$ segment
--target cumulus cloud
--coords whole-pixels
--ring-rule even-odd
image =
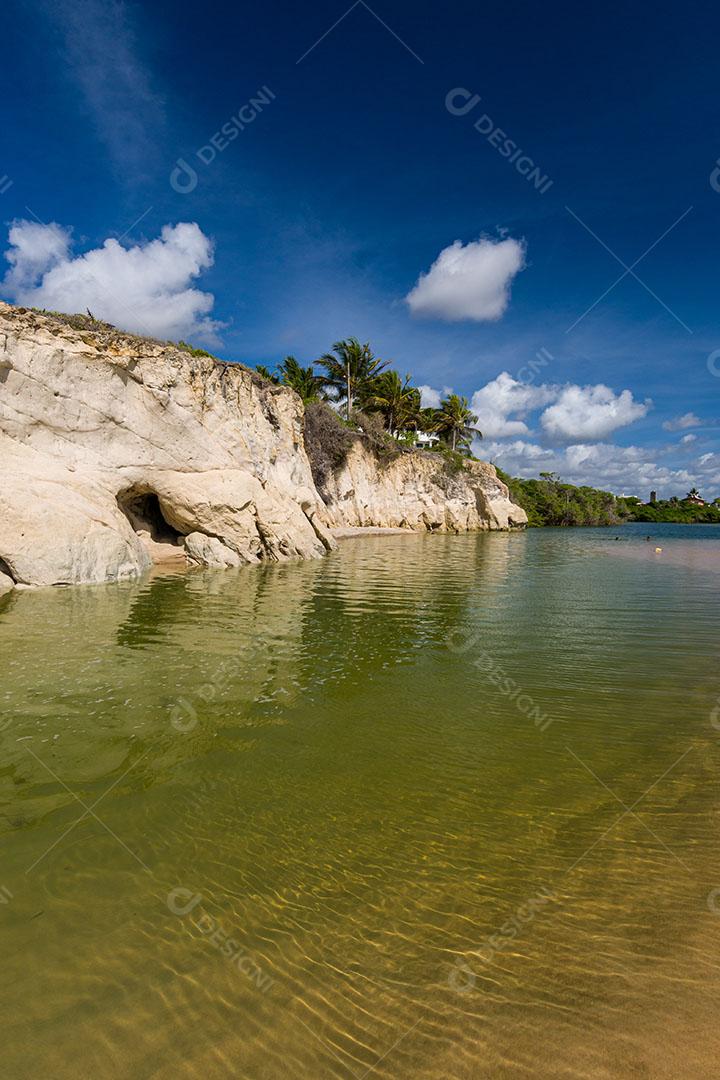
[[[478,425],[487,438],[474,440],[473,451],[479,458],[494,462],[513,476],[538,477],[541,472],[555,472],[565,481],[647,499],[651,490],[657,490],[661,497],[682,496],[694,485],[709,499],[720,493],[720,453],[714,452],[697,455],[695,434],[686,434],[678,441],[659,446],[619,446],[607,440],[607,434],[646,415],[652,403],[636,401],[629,389],[616,392],[601,383],[596,386],[525,384],[505,372],[473,394],[473,410],[481,416]],[[536,433],[531,432],[529,416],[536,410],[541,413]],[[683,426],[695,426],[692,414],[685,414]]]
[[[421,273],[416,284],[405,299],[413,314],[450,321],[470,320],[475,321],[495,321],[503,315],[508,305],[512,279],[525,265],[525,246],[523,242],[510,238],[497,242],[485,238],[463,245],[460,239],[443,249],[427,273]]]
[[[524,417],[532,410],[540,407],[555,399],[559,391],[558,388],[546,385],[535,385],[518,381],[507,372],[503,372],[472,395],[472,411],[478,415],[478,426],[485,436],[490,438],[511,437],[530,433],[524,419],[508,419],[512,413]]]
[[[645,415],[651,403],[636,402],[628,389],[617,394],[602,384],[584,387],[575,384],[557,385],[522,382],[505,371],[472,394],[472,409],[479,417],[478,426],[487,438],[512,438],[532,434],[527,419],[529,414],[546,406],[541,418],[542,426],[546,435],[555,441],[600,440],[612,431],[624,426]]]
[[[536,475],[541,470],[550,470],[557,457],[558,451],[524,440],[504,441],[482,440],[476,439],[472,446],[473,453],[478,457],[498,464],[513,475],[525,477]]]
[[[651,405],[650,401],[636,402],[630,390],[625,390],[616,395],[610,388],[602,384],[584,387],[569,385],[562,389],[555,403],[545,410],[541,417],[542,426],[549,437],[562,441],[568,441],[585,439],[598,440],[646,415]]]
[[[693,412],[688,412],[669,421],[665,421],[662,426],[665,431],[673,431],[682,430],[694,427],[701,426],[702,422],[700,418],[696,416]]]
[[[428,385],[422,385],[418,387],[421,395],[421,408],[439,408],[441,399],[441,394],[439,390],[435,389]]]
[[[164,226],[159,239],[125,248],[116,239],[107,239],[102,246],[73,257],[71,251],[71,231],[55,223],[47,225],[21,220],[14,222],[9,231],[10,246],[4,255],[10,266],[1,285],[1,293],[17,303],[71,313],[90,309],[94,315],[127,330],[162,338],[192,338],[213,344],[221,324],[208,317],[214,302],[213,295],[192,287],[191,282],[213,263],[213,245],[195,222]]]
[[[478,441],[473,448],[479,457],[495,462],[512,475],[536,478],[541,471],[553,471],[567,482],[609,490],[616,494],[636,495],[647,500],[650,490],[656,490],[664,498],[674,495],[683,496],[694,484],[710,499],[720,492],[720,454],[705,454],[683,468],[676,468],[659,461],[667,451],[637,446],[623,447],[608,443],[587,444],[580,443],[561,448],[549,448],[523,439],[510,442]]]
[[[3,282],[3,290],[8,296],[20,298],[27,289],[32,289],[40,277],[59,263],[67,259],[70,241],[70,232],[55,223],[47,225],[28,221],[17,221],[10,227],[8,238],[11,246],[4,255],[10,265]]]
[[[441,391],[425,384],[418,387],[421,395],[421,408],[439,408],[442,398],[452,393],[452,388],[444,386]]]

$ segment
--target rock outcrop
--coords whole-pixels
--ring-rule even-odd
[[[220,565],[320,556],[335,544],[323,521],[323,510],[303,447],[301,402],[293,392],[269,384],[250,369],[188,354],[173,347],[101,327],[77,331],[58,318],[0,305],[0,584],[46,585],[112,581],[141,574],[156,559],[174,553],[205,564]]]
[[[13,587],[113,581],[139,575],[154,562],[172,558],[205,566],[229,567],[266,560],[319,557],[336,545],[330,529],[345,525],[379,525],[450,531],[511,527],[525,522],[524,512],[512,504],[493,467],[477,462],[454,474],[434,455],[413,452],[384,465],[358,441],[319,497],[303,442],[303,407],[290,389],[273,385],[247,367],[192,354],[171,345],[125,334],[90,319],[73,321],[0,303],[0,594]]]
[[[406,528],[418,531],[447,532],[455,533],[520,527],[527,523],[526,512],[511,501],[507,487],[497,476],[494,467],[484,462],[466,461],[461,468],[456,468],[441,455],[422,451],[405,453],[384,462],[361,439],[357,438],[349,450],[344,464],[325,480],[322,490],[332,524],[361,527],[373,526]]]

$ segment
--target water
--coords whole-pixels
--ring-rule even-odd
[[[720,741],[720,528],[640,525],[617,530],[536,530],[517,535],[376,537],[342,542],[340,551],[317,563],[162,576],[127,585],[18,594],[0,600],[0,782],[3,1077],[264,1078],[700,1078],[717,1074],[720,916],[717,773]]]

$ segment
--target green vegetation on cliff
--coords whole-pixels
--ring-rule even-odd
[[[351,337],[334,343],[332,352],[326,353],[307,367],[302,367],[294,357],[288,355],[273,371],[265,365],[255,366],[260,375],[274,383],[288,386],[299,394],[306,406],[325,401],[333,404],[348,424],[357,430],[356,413],[364,416],[363,427],[369,417],[377,417],[385,431],[394,439],[409,446],[415,446],[419,435],[430,437],[420,440],[425,447],[437,443],[471,458],[472,439],[483,435],[475,426],[477,419],[465,397],[449,393],[440,401],[437,408],[423,407],[421,390],[413,384],[409,373],[403,376],[374,354],[369,343],[362,344],[357,338]]]

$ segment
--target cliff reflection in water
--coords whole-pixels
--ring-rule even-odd
[[[52,780],[42,761],[59,773],[80,797],[90,797],[104,776],[111,780],[131,768],[123,787],[132,790],[167,779],[167,770],[208,750],[219,736],[249,739],[253,727],[285,723],[298,712],[321,710],[327,694],[355,693],[397,664],[410,663],[420,649],[443,644],[458,626],[465,625],[478,604],[488,618],[507,579],[511,547],[518,552],[524,539],[519,535],[500,534],[490,537],[407,537],[389,545],[384,537],[343,542],[340,551],[324,560],[218,572],[156,573],[147,580],[110,586],[17,592],[5,597],[0,608],[0,654],[4,656],[2,764],[14,781],[5,789],[4,810],[21,793],[25,821],[73,802],[73,795]]]

